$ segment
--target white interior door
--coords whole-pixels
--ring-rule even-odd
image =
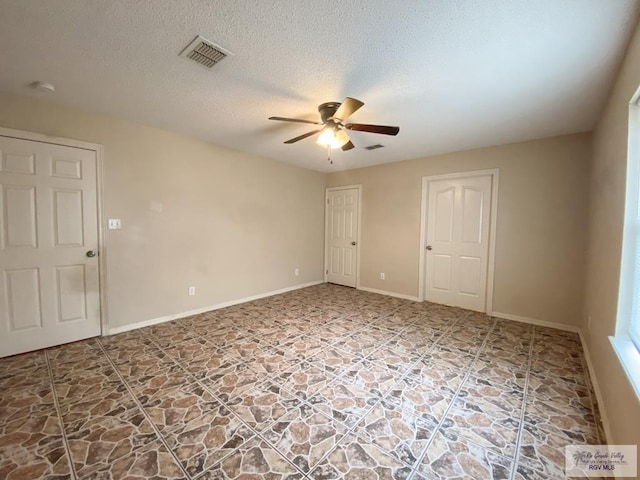
[[[96,170],[96,153],[92,151],[0,136],[0,357],[47,347],[101,334],[100,318]]]
[[[489,250],[489,235],[491,218],[492,175],[483,175],[428,181],[426,276],[426,301],[461,307],[482,312],[486,311],[487,276]]]
[[[347,189],[333,190],[328,190],[327,215],[327,230],[326,267],[327,281],[333,283],[356,288],[357,278],[357,252],[359,191],[356,187]]]

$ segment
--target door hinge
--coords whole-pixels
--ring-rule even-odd
[[[328,270],[326,270],[326,274],[328,275]]]

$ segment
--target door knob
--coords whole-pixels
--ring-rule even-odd
[[[431,245],[427,245],[426,248],[426,250],[430,251],[432,250],[432,246]]]
[[[95,251],[91,250],[90,250],[86,252],[86,256],[90,258],[91,258],[95,257],[97,253]]]
[[[355,246],[357,243],[358,242],[352,241],[351,244],[353,246]]]

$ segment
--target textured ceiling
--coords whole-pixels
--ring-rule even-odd
[[[0,0],[0,91],[40,97],[64,104],[187,134],[220,145],[322,171],[334,171],[492,145],[591,130],[605,101],[638,16],[640,4],[637,0],[369,0],[217,0]],[[334,165],[327,164],[326,152],[310,138],[288,146],[281,142],[310,130],[312,126],[267,121],[271,115],[317,119],[317,104],[339,100],[349,95],[365,102],[365,106],[351,117],[352,122],[400,125],[398,137],[350,131],[356,150],[333,153]],[[234,53],[210,71],[177,55],[198,33]],[[36,79],[56,84],[56,94],[37,92],[27,86]],[[385,148],[368,152],[362,147],[381,142]]]

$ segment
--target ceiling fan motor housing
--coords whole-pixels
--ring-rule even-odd
[[[327,102],[319,105],[318,110],[322,119],[322,123],[326,124],[329,120],[334,115],[337,110],[342,104],[339,102]]]

